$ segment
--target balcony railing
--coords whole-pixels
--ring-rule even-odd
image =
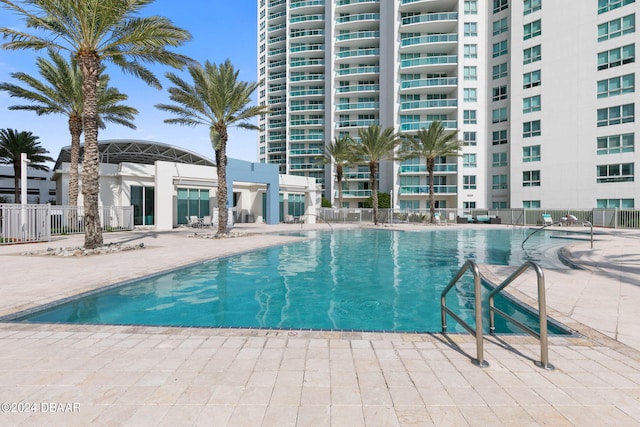
[[[414,165],[400,165],[400,173],[427,173],[427,166],[424,164],[418,164]],[[457,165],[453,163],[445,163],[441,164],[434,164],[434,172],[438,173],[447,172],[457,172]]]
[[[408,38],[401,40],[401,46],[403,47],[421,44],[441,43],[452,42],[457,42],[458,38],[457,34],[438,34],[436,35],[430,35],[415,37]]]
[[[436,56],[417,58],[411,59],[401,60],[401,68],[405,68],[409,67],[429,65],[455,64],[457,64],[458,60],[457,56],[453,55],[444,55],[440,56]]]
[[[373,191],[369,190],[346,190],[342,192],[344,198],[345,197],[353,197],[366,198],[371,196]]]
[[[380,53],[380,49],[376,48],[372,49],[357,49],[337,52],[336,57],[339,58],[345,58],[359,56],[378,56]]]
[[[351,110],[374,109],[379,109],[380,105],[379,102],[362,102],[360,103],[349,103],[337,104],[336,109],[342,111],[347,110]]]
[[[371,38],[380,38],[380,31],[358,31],[360,32],[341,34],[336,37],[336,41],[343,41],[356,39]]]
[[[380,71],[380,67],[376,66],[368,66],[364,67],[358,67],[342,69],[339,69],[336,74],[339,76],[344,76],[354,74],[368,74],[366,73],[378,74]]]
[[[412,16],[410,17],[402,18],[402,24],[406,25],[418,23],[439,21],[448,20],[453,21],[457,21],[458,17],[458,14],[454,12],[445,12],[443,13],[430,13]]]
[[[336,90],[337,93],[364,92],[371,91],[379,91],[380,89],[380,85],[378,84],[375,84],[371,85],[362,85],[348,86],[338,87]]]
[[[418,185],[416,186],[400,186],[400,194],[429,194],[429,185],[423,186]],[[434,185],[434,193],[439,194],[456,194],[458,188],[454,185]]]
[[[348,15],[343,17],[339,17],[336,21],[337,24],[352,22],[368,20],[375,20],[380,21],[380,13],[366,13],[362,14]]]
[[[367,127],[373,124],[379,124],[379,120],[377,119],[366,119],[362,120],[358,120],[340,121],[336,122],[336,124],[338,128],[350,127]]]
[[[406,131],[419,130],[424,128],[428,129],[433,122],[431,121],[427,121],[425,122],[419,122],[403,123],[399,126],[401,131]],[[440,121],[445,129],[457,129],[457,121],[453,120]]]
[[[414,101],[402,102],[400,106],[401,110],[420,109],[439,108],[444,108],[457,107],[458,103],[456,99],[443,99],[439,100],[432,100]]]
[[[408,80],[401,82],[401,89],[422,87],[445,86],[455,86],[457,83],[457,78],[453,77],[446,78],[432,78],[426,79]]]

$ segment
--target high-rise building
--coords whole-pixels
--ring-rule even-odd
[[[435,180],[436,208],[603,207],[634,207],[640,204],[640,186],[634,184],[634,166],[639,157],[634,148],[637,125],[635,118],[635,22],[640,3],[630,0],[258,0],[258,55],[259,103],[270,106],[270,112],[259,120],[259,161],[279,164],[281,172],[314,177],[323,185],[325,197],[337,204],[334,168],[322,161],[325,143],[348,134],[357,140],[358,130],[375,123],[409,134],[440,120],[451,131],[457,130],[463,147],[459,157],[437,158]],[[391,193],[395,208],[420,209],[428,208],[428,179],[424,158],[402,162],[383,161],[378,178],[380,191]],[[370,195],[368,167],[355,165],[347,170],[343,186],[346,207],[360,207]]]

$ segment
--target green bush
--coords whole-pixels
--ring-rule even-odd
[[[378,208],[381,209],[387,209],[391,207],[391,205],[390,194],[386,193],[380,193],[379,191],[378,196]],[[373,208],[372,197],[369,197],[364,203],[364,207],[367,208]]]
[[[321,207],[325,208],[329,208],[333,206],[332,205],[331,201],[324,197],[322,197],[321,202]]]

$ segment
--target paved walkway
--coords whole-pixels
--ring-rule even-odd
[[[475,343],[469,335],[412,334],[294,331],[0,323],[0,425],[165,425],[296,426],[499,425],[640,425],[640,318],[634,311],[640,304],[640,233],[608,231],[597,237],[593,251],[587,241],[577,241],[566,248],[567,255],[590,270],[545,270],[549,313],[580,333],[574,337],[551,337],[549,359],[556,369],[551,372],[537,368],[532,362],[539,359],[539,345],[528,337],[488,337],[485,342],[485,358],[491,365],[483,370],[470,363],[475,354]],[[190,230],[177,230],[169,233],[141,232],[104,235],[107,242],[144,243],[146,249],[105,255],[68,258],[20,255],[27,246],[1,246],[0,317],[109,284],[215,257],[293,241],[300,237],[264,234],[222,240],[189,238]],[[267,226],[237,225],[237,230],[252,233],[301,229],[300,225]],[[513,285],[512,292],[528,302],[536,293],[535,286],[524,278]],[[28,249],[81,245],[82,237],[69,237],[51,243],[28,245]],[[482,272],[499,282],[513,269],[481,265]]]

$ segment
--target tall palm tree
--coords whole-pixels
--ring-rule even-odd
[[[11,73],[11,77],[25,84],[25,86],[7,83],[0,83],[0,89],[9,93],[11,97],[22,98],[30,103],[23,105],[17,105],[9,106],[9,110],[19,110],[34,111],[37,115],[60,114],[68,117],[68,126],[71,138],[71,147],[69,185],[69,205],[76,206],[78,195],[78,169],[80,140],[83,129],[82,110],[83,105],[82,88],[82,76],[75,61],[68,62],[58,53],[54,51],[48,51],[50,60],[41,57],[37,57],[37,65],[42,80],[22,72]],[[109,76],[105,74],[100,74],[97,96],[98,125],[101,130],[106,127],[105,122],[111,122],[123,125],[133,129],[136,128],[132,121],[138,112],[136,109],[119,103],[128,99],[127,95],[120,93],[116,88],[108,87],[109,81]]]
[[[412,158],[424,158],[426,161],[426,165],[429,178],[429,200],[431,217],[430,222],[435,223],[435,190],[434,183],[435,161],[437,157],[455,156],[459,156],[463,143],[458,138],[458,134],[457,130],[451,131],[446,130],[441,121],[435,121],[430,124],[429,128],[423,128],[418,131],[416,136],[408,136],[407,144],[403,146],[398,156],[400,160],[406,160]]]
[[[198,64],[188,66],[188,70],[193,81],[193,86],[172,72],[165,75],[175,86],[168,89],[171,99],[175,104],[159,104],[155,106],[161,110],[171,113],[177,117],[164,120],[164,122],[190,126],[205,125],[209,127],[210,140],[215,153],[217,176],[218,235],[222,235],[226,232],[227,216],[227,188],[226,171],[227,161],[226,148],[228,140],[228,128],[234,126],[247,129],[259,129],[248,120],[267,112],[266,106],[246,106],[251,100],[252,95],[259,83],[250,83],[238,80],[239,71],[235,70],[228,58],[223,64],[217,65],[208,61],[202,66]]]
[[[140,17],[139,11],[154,0],[24,0],[20,1],[0,0],[5,8],[23,17],[30,32],[5,27],[0,30],[8,41],[0,45],[3,49],[16,50],[33,50],[50,49],[70,52],[78,64],[83,76],[82,92],[83,96],[84,131],[85,137],[82,187],[85,209],[85,247],[90,249],[104,245],[98,212],[99,179],[98,126],[97,96],[100,71],[103,63],[112,62],[124,71],[141,79],[152,87],[161,88],[161,83],[143,63],[158,63],[180,68],[192,61],[187,57],[170,51],[166,48],[179,46],[192,38],[188,32],[173,25],[169,19],[160,16]]]
[[[14,199],[15,203],[21,202],[20,195],[19,180],[21,176],[21,153],[26,153],[29,160],[30,160],[29,167],[39,170],[47,171],[50,169],[43,162],[52,162],[55,160],[46,154],[50,153],[44,148],[40,144],[38,136],[34,136],[31,132],[23,131],[19,132],[14,129],[0,129],[0,164],[12,164],[14,171]],[[20,184],[26,186],[26,181]]]
[[[348,134],[340,138],[337,137],[325,147],[324,160],[324,164],[335,164],[336,170],[336,176],[338,191],[338,207],[342,209],[343,203],[343,198],[342,183],[344,175],[344,168],[349,166],[352,155],[354,141]],[[333,201],[332,196],[331,199]]]
[[[364,129],[359,129],[358,134],[361,142],[354,144],[354,162],[367,163],[369,168],[370,178],[370,189],[372,193],[373,214],[374,224],[378,225],[378,197],[376,183],[376,174],[378,173],[380,161],[386,160],[390,160],[394,158],[394,151],[400,142],[399,135],[395,133],[393,127],[389,127],[383,130],[379,124],[373,124]]]

